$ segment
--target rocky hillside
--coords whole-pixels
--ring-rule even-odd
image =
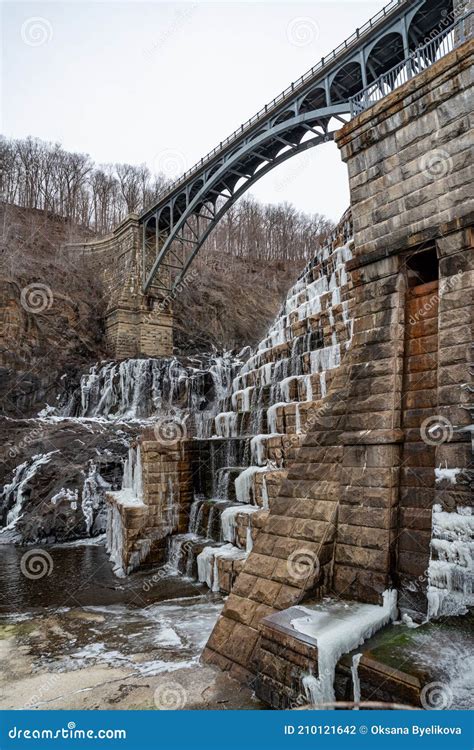
[[[0,329],[1,333],[0,366],[0,391],[5,413],[20,418],[26,416],[52,398],[59,388],[61,376],[67,371],[71,372],[82,368],[98,357],[105,356],[102,347],[102,304],[99,283],[86,268],[73,266],[60,251],[61,242],[78,237],[78,230],[58,217],[45,216],[41,211],[20,209],[12,206],[1,206],[0,213],[2,232],[0,270]]]
[[[25,209],[4,204],[0,209],[2,232],[0,271],[0,314],[2,338],[0,362],[0,389],[5,414],[19,418],[32,415],[61,390],[61,377],[82,372],[92,363],[107,356],[103,348],[103,303],[99,280],[83,265],[77,266],[61,252],[61,243],[95,236],[90,230],[80,230],[69,222],[35,209]],[[175,301],[175,353],[185,355],[202,351],[238,349],[259,340],[278,310],[289,286],[304,265],[304,261],[238,257],[209,248],[196,261],[191,279]]]

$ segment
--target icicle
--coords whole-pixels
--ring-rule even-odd
[[[360,680],[358,672],[358,667],[363,653],[358,653],[352,656],[352,662],[351,671],[353,686],[353,699],[355,703],[359,704],[361,699],[360,684]],[[355,710],[359,710],[359,706],[355,706]]]
[[[221,529],[222,539],[235,545],[236,538],[235,534],[236,528],[236,517],[240,514],[246,514],[250,516],[253,513],[259,511],[259,508],[255,506],[244,506],[241,505],[237,506],[232,506],[224,510],[221,515]]]
[[[431,619],[444,615],[453,615],[463,613],[474,604],[473,582],[474,578],[474,518],[471,507],[460,507],[454,512],[443,512],[441,505],[434,505],[432,516],[432,529],[431,554],[428,570],[428,588],[427,592],[428,608],[427,618]]]
[[[312,703],[315,705],[335,702],[334,683],[336,664],[342,655],[351,651],[361,645],[383,626],[396,619],[397,609],[397,591],[388,590],[383,593],[383,606],[332,600],[315,605],[314,608],[304,607],[298,608],[305,612],[305,616],[292,619],[291,624],[296,631],[308,635],[317,640],[318,650],[318,679],[307,683],[308,690],[312,692]]]
[[[266,471],[267,467],[250,466],[242,472],[240,474],[235,480],[235,489],[237,502],[245,504],[250,504],[250,495],[253,494],[253,482],[255,474]]]

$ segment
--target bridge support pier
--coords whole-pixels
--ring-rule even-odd
[[[140,356],[153,357],[171,356],[173,352],[172,319],[172,314],[170,310],[162,310],[160,306],[160,300],[141,295],[138,299],[130,300],[131,304],[122,301],[108,311],[105,318],[106,344],[107,349],[113,359],[122,359]]]
[[[108,355],[115,360],[141,356],[152,357],[164,357],[171,356],[173,352],[173,322],[171,306],[163,296],[163,292],[152,285],[147,294],[143,294],[142,287],[143,281],[141,259],[141,236],[138,215],[130,214],[110,235],[102,239],[80,244],[67,245],[63,250],[70,255],[76,269],[81,263],[93,268],[102,281],[105,304],[104,320],[105,324],[105,343]]]

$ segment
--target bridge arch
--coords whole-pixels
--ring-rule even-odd
[[[410,51],[414,51],[418,47],[427,42],[451,23],[454,19],[454,13],[453,0],[426,0],[418,10],[414,10],[411,18],[408,24],[408,38]]]
[[[390,0],[387,6],[347,40],[244,124],[171,186],[140,218],[143,228],[143,292],[150,287],[160,267],[178,271],[174,285],[162,288],[167,294],[179,284],[189,264],[218,220],[240,195],[258,179],[283,161],[304,149],[333,138],[334,129],[346,121],[345,117],[363,110],[432,62],[436,56],[444,53],[430,40],[445,19],[454,23],[453,0]],[[157,254],[152,266],[146,260],[150,225],[146,222],[151,214],[156,214],[161,241],[156,243]],[[429,36],[429,51],[417,48]],[[167,212],[162,211],[164,203],[169,207]]]
[[[336,103],[346,101],[352,96],[359,92],[363,87],[362,64],[358,61],[354,60],[347,63],[336,72],[330,84],[330,99],[331,103]]]
[[[401,31],[393,31],[384,36],[373,45],[369,53],[366,57],[366,69],[367,83],[369,84],[375,81],[386,71],[401,62],[405,57],[404,39]]]

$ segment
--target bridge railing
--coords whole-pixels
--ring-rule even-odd
[[[399,6],[404,4],[407,0],[389,0],[391,1],[330,53],[324,57],[298,79],[291,84],[277,96],[215,147],[177,179],[168,186],[158,198],[158,202],[175,191],[178,186],[185,182],[190,176],[198,171],[224,148],[240,137],[247,130],[251,128],[275,109],[291,94],[310,80],[320,71],[335,60],[339,55],[349,49],[353,44],[357,44],[364,35],[368,33],[381,21]],[[143,214],[149,213],[150,207]]]
[[[385,73],[380,76],[371,84],[349,99],[351,107],[351,116],[356,116],[382,99],[397,88],[450,52],[466,39],[465,30],[469,18],[473,12],[471,11],[448,26],[426,43],[418,47],[405,59]]]

